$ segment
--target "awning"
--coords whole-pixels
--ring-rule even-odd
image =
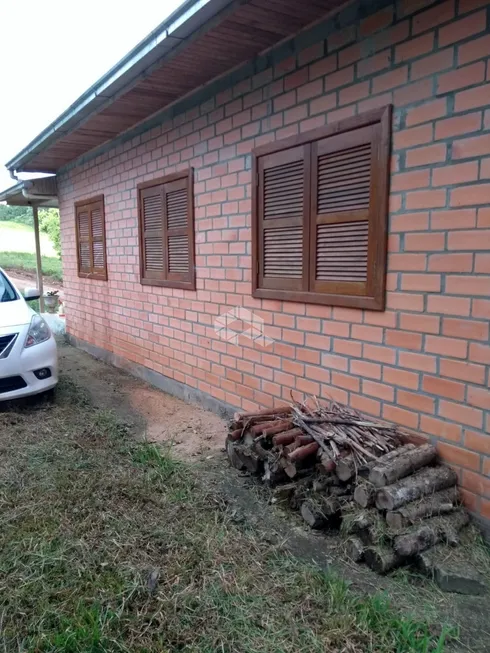
[[[58,208],[58,202],[56,181],[56,177],[52,176],[20,181],[16,184],[0,193],[0,202],[5,202],[9,205],[14,206],[34,206],[48,208]]]

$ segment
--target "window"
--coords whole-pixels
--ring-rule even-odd
[[[104,197],[102,195],[86,200],[80,201],[75,204],[78,268],[78,276],[84,278],[107,280],[106,242],[105,237]]]
[[[292,138],[262,146],[254,151],[253,225],[253,296],[256,297],[382,310],[385,304],[385,291],[391,110],[388,106]]]
[[[176,173],[138,186],[139,227],[140,239],[140,267],[142,284],[195,290],[193,193],[192,170],[181,173]]]
[[[0,303],[9,302],[17,300],[18,298],[17,294],[13,287],[10,283],[6,276],[0,271]]]

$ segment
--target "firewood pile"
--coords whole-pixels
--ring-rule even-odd
[[[345,539],[345,549],[350,558],[357,562],[364,562],[377,573],[385,573],[402,565],[418,563],[419,568],[427,567],[423,552],[441,543],[455,546],[458,542],[458,533],[469,521],[468,513],[460,506],[456,472],[438,461],[435,447],[430,444],[414,445],[395,426],[365,418],[355,410],[334,402],[322,406],[316,400],[245,413],[236,413],[230,424],[226,447],[231,465],[256,477],[271,488],[273,502],[285,504],[298,511],[310,528],[318,530],[340,530]]]

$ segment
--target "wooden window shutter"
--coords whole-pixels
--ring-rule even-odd
[[[141,276],[141,284],[191,289],[195,289],[193,193],[191,170],[142,184],[138,188],[139,197]]]
[[[106,244],[104,202],[103,196],[75,203],[77,245],[78,273],[80,277],[102,280],[107,280]]]
[[[254,296],[260,297],[384,310],[385,295],[391,107],[386,107],[293,138],[296,147],[281,151],[270,151],[280,148],[280,143],[268,144],[256,150],[254,163],[258,176],[258,184],[253,202],[253,223],[257,245],[254,264]],[[268,241],[264,232],[271,200],[275,224],[293,228],[293,222],[286,222],[285,216],[297,208],[300,169],[296,163],[297,179],[284,174],[283,190],[278,190],[278,185],[267,188],[267,171],[272,164],[272,179],[276,179],[282,166],[301,150],[303,154],[303,222],[294,221],[294,228],[303,235],[302,276],[298,273],[298,254],[292,250],[292,235],[275,238],[268,254]],[[267,277],[267,264],[277,277],[272,284]]]
[[[301,146],[260,158],[258,165],[257,180],[258,206],[257,225],[258,265],[259,287],[268,289],[307,290],[304,284],[307,261],[307,250],[308,238],[305,232],[305,217],[309,211],[308,173],[309,161],[305,154],[305,148]]]

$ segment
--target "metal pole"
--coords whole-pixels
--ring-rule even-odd
[[[42,270],[42,264],[40,242],[39,226],[38,213],[38,209],[37,205],[32,205],[34,228],[36,255],[37,284],[37,287],[40,293],[39,307],[41,313],[44,312],[43,281]]]

